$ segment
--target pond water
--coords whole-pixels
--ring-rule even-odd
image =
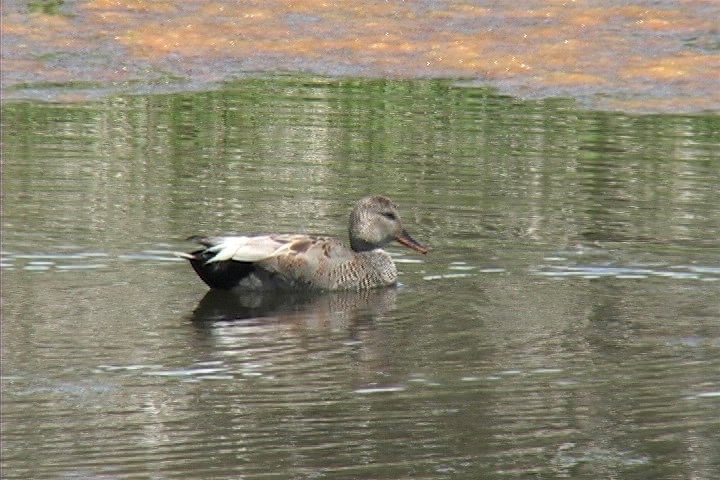
[[[214,92],[118,97],[78,103],[6,102],[2,108],[2,432],[2,478],[376,478],[583,478],[712,479],[720,475],[720,117],[711,114],[635,116],[578,109],[573,100],[551,99],[524,102],[489,90],[441,81],[391,81],[284,76],[242,80]],[[208,291],[187,265],[171,252],[191,248],[183,239],[192,234],[276,231],[325,233],[346,237],[348,211],[356,199],[368,193],[385,193],[398,203],[410,233],[434,249],[426,257],[391,246],[400,271],[400,287],[357,294],[229,296]]]

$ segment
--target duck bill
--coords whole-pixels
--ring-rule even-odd
[[[429,252],[429,248],[424,246],[415,240],[404,230],[402,230],[399,235],[395,237],[395,240],[406,247],[416,251],[420,253],[425,254]]]

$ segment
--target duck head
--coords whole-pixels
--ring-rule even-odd
[[[350,216],[350,228],[349,232],[351,247],[355,252],[367,251],[383,247],[392,241],[396,241],[409,248],[423,254],[427,253],[429,249],[412,238],[405,229],[402,224],[396,204],[386,197],[377,195],[363,198],[356,203]]]

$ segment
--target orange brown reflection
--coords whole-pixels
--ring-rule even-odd
[[[191,2],[92,0],[66,6],[67,16],[6,12],[3,33],[14,35],[29,61],[37,50],[58,49],[93,50],[101,39],[108,56],[125,64],[126,57],[151,64],[179,56],[184,76],[196,63],[221,62],[267,71],[294,69],[326,74],[342,74],[352,67],[353,74],[363,76],[472,78],[485,82],[500,82],[504,87],[573,95],[573,89],[594,88],[593,93],[623,92],[621,97],[653,96],[652,82],[665,86],[662,101],[648,103],[673,110],[675,101],[715,109],[720,102],[720,55],[717,46],[716,20],[720,15],[720,6],[708,1],[661,2],[641,1],[632,6],[612,5],[602,8],[580,1],[499,1],[483,7],[467,1],[427,2],[330,2],[317,0],[228,2],[199,0]],[[118,77],[142,79],[143,69],[116,72]],[[25,64],[16,61],[3,66],[21,70]],[[195,81],[214,80],[194,71]]]

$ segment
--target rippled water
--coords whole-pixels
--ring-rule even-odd
[[[720,211],[720,121],[717,116],[629,116],[577,110],[570,100],[524,101],[439,81],[401,82],[281,77],[232,83],[220,92],[114,98],[95,103],[3,104],[2,387],[2,478],[717,478],[720,474]],[[384,192],[399,203],[410,233],[434,248],[427,257],[392,247],[400,272],[401,287],[357,294],[232,296],[207,291],[188,266],[171,254],[190,247],[181,239],[196,233],[299,231],[344,235],[352,201],[369,192]]]

